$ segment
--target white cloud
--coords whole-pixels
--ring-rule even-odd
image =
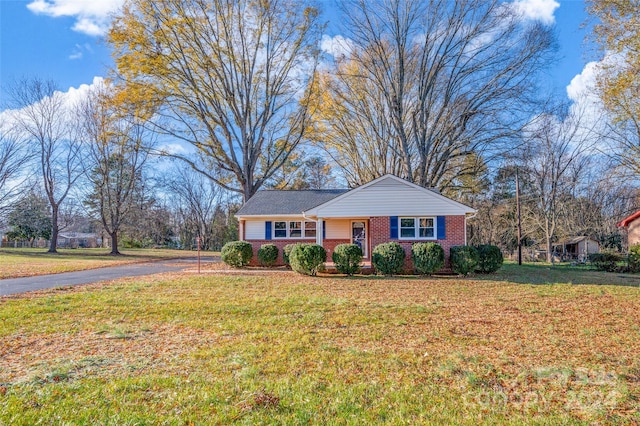
[[[601,62],[588,62],[585,66],[580,74],[576,75],[569,84],[566,89],[569,99],[575,103],[586,96],[595,96],[595,91],[598,74],[600,70]]]
[[[561,5],[555,0],[517,0],[511,4],[515,11],[524,18],[530,20],[538,20],[545,24],[549,25],[555,23],[555,15],[554,17],[555,10]]]
[[[190,150],[187,150],[183,144],[175,142],[177,143],[165,143],[159,146],[158,150],[165,154],[169,155],[184,154],[188,154]]]
[[[90,92],[95,88],[100,87],[105,84],[104,77],[95,76],[91,84],[83,84],[76,88],[71,87],[65,92],[56,91],[53,96],[60,97],[62,107],[67,112],[71,112],[78,103],[87,97]],[[4,131],[13,127],[16,123],[16,117],[24,113],[24,109],[10,110],[12,109],[7,109],[0,112],[0,128]]]
[[[93,36],[100,36],[106,33],[110,24],[110,14],[116,10],[123,4],[124,0],[34,0],[26,6],[31,11],[36,14],[40,14],[55,17],[75,17],[76,21],[72,29],[78,32]]]
[[[69,59],[74,60],[80,59],[84,56],[84,52],[87,52],[91,53],[93,52],[93,48],[87,43],[83,43],[85,44],[76,44],[73,51],[69,56]]]
[[[336,59],[343,58],[348,58],[353,50],[354,44],[352,40],[339,35],[333,37],[326,35],[323,35],[321,40],[320,45],[321,50],[331,55]]]

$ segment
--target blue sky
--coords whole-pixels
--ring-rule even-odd
[[[3,86],[14,79],[24,76],[34,76],[55,80],[62,91],[85,84],[91,84],[95,76],[105,76],[112,63],[109,50],[101,38],[109,21],[108,10],[121,4],[122,0],[0,0],[0,82]],[[584,42],[586,30],[580,28],[587,18],[584,2],[580,0],[512,0],[522,5],[523,10],[554,21],[559,41],[559,59],[548,71],[548,85],[563,94],[574,77],[582,72],[587,62],[594,59],[595,51]],[[323,0],[322,4],[329,18],[338,19],[332,13],[334,0]],[[330,25],[329,35],[334,36],[338,33]],[[0,103],[0,110],[5,106]]]

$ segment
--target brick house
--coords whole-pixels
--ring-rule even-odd
[[[623,219],[615,225],[620,228],[626,228],[627,231],[628,247],[638,244],[640,244],[640,210]]]
[[[254,263],[258,263],[255,255],[262,244],[271,243],[279,248],[279,264],[283,263],[282,250],[285,245],[295,243],[315,243],[323,246],[327,252],[327,258],[331,259],[332,251],[338,244],[353,243],[362,246],[366,262],[370,260],[372,249],[380,243],[396,241],[404,247],[408,260],[406,266],[410,268],[411,244],[417,242],[436,242],[442,245],[448,261],[450,246],[466,245],[466,220],[477,213],[474,209],[446,197],[435,191],[424,188],[392,175],[388,174],[354,189],[314,190],[260,190],[243,205],[236,215],[239,221],[239,240],[251,243],[254,250]]]

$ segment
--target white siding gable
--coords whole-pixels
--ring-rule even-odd
[[[304,213],[310,215],[324,218],[339,217],[404,216],[433,216],[462,215],[475,212],[475,210],[441,195],[413,184],[391,175],[387,175],[357,188]]]

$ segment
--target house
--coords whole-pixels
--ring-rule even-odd
[[[257,252],[262,244],[273,243],[280,249],[278,263],[282,264],[282,250],[285,245],[295,243],[316,243],[326,248],[328,260],[337,244],[352,243],[362,246],[365,261],[370,261],[372,249],[379,244],[395,240],[404,247],[408,260],[405,266],[410,267],[411,244],[415,242],[436,242],[442,245],[448,259],[450,246],[466,245],[466,220],[477,213],[474,209],[446,197],[435,191],[424,188],[392,175],[388,174],[354,189],[322,190],[260,190],[244,204],[236,214],[239,224],[239,239],[251,243],[254,251],[253,263],[257,263]]]
[[[563,259],[570,260],[586,260],[589,254],[598,253],[600,250],[600,246],[599,242],[587,236],[575,236],[566,239],[554,244],[554,251],[562,256]]]
[[[640,244],[640,210],[639,210],[625,218],[621,221],[616,224],[617,227],[622,228],[626,228],[627,232],[628,242],[628,246],[630,247],[637,244]]]
[[[57,248],[95,248],[100,246],[102,242],[100,237],[94,233],[67,232],[63,232],[58,235]]]

